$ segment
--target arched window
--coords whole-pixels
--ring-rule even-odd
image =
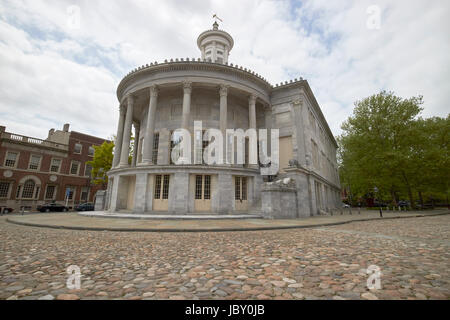
[[[33,199],[34,195],[35,185],[36,185],[34,181],[30,179],[31,180],[27,180],[24,184],[22,194],[22,198],[27,199]]]

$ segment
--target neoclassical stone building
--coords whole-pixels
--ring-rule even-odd
[[[234,43],[233,38],[215,23],[212,30],[204,31],[198,38],[197,44],[201,52],[201,58],[195,59],[184,58],[166,60],[162,63],[155,62],[135,69],[123,78],[117,89],[120,111],[113,167],[109,174],[109,184],[105,199],[105,209],[112,212],[125,211],[136,213],[159,214],[176,214],[211,213],[215,214],[256,213],[269,217],[280,217],[293,218],[315,215],[336,207],[340,201],[339,193],[340,189],[336,160],[337,144],[307,81],[301,78],[273,86],[260,75],[248,69],[227,62]],[[208,165],[204,164],[180,165],[173,164],[170,155],[175,142],[171,141],[171,135],[177,128],[184,128],[193,133],[193,139],[201,137],[201,132],[194,132],[194,121],[202,121],[203,129],[214,128],[223,131],[234,128],[279,129],[280,171],[276,177],[262,176],[258,165]],[[130,142],[133,126],[135,135],[132,161],[129,165]],[[200,144],[204,149],[209,142],[204,141]]]

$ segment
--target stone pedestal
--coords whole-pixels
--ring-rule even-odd
[[[293,179],[287,178],[288,179],[279,180],[275,182],[264,183],[261,192],[261,196],[262,204],[261,209],[264,217],[271,219],[294,219],[298,217],[297,212],[297,198],[296,194],[297,192],[295,182]]]
[[[98,190],[96,194],[94,211],[102,211],[105,209],[106,197],[106,191],[104,190]]]

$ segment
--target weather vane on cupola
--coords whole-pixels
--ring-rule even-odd
[[[218,23],[217,21],[223,22],[223,20],[218,17],[217,14],[213,14],[213,18],[215,22],[214,22],[213,26],[215,30],[216,29],[218,28]]]

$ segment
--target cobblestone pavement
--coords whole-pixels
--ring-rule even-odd
[[[270,231],[204,233],[138,233],[59,230],[20,226],[6,223],[4,218],[0,218],[0,299],[340,299],[450,299],[450,240],[450,215],[432,217],[361,222],[331,227]],[[374,264],[381,269],[381,290],[367,290],[367,267]],[[79,266],[82,274],[80,290],[67,290],[66,283],[69,276],[66,271],[71,264]]]

